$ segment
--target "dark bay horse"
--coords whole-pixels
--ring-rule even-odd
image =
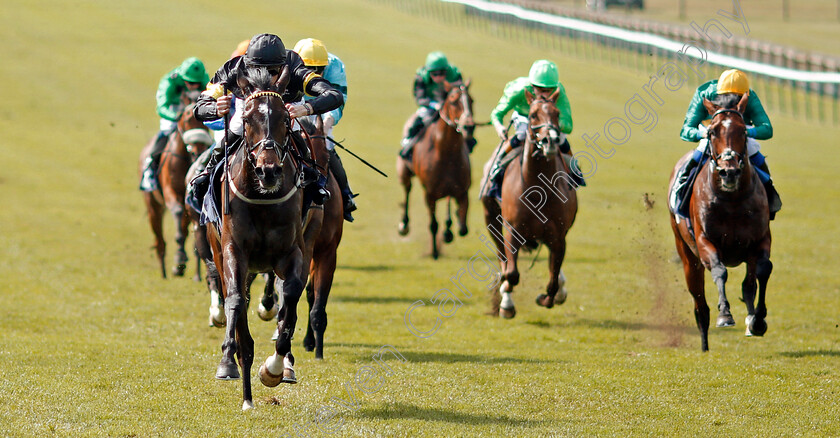
[[[185,177],[190,166],[198,155],[204,152],[213,142],[207,128],[193,116],[192,106],[196,96],[185,94],[182,98],[185,108],[179,117],[177,128],[169,137],[158,166],[158,190],[151,192],[142,192],[149,222],[155,238],[154,246],[163,278],[166,278],[165,256],[166,244],[163,233],[163,216],[165,207],[172,214],[175,225],[175,240],[177,247],[174,261],[173,276],[183,276],[188,258],[184,247],[190,221],[188,213],[185,209],[185,198],[186,188]],[[155,141],[154,137],[140,153],[140,174],[142,175],[144,164]]]
[[[468,193],[471,183],[471,170],[468,150],[465,138],[475,125],[472,110],[472,99],[469,93],[470,81],[456,87],[445,83],[447,94],[439,112],[440,116],[424,133],[415,146],[412,159],[410,163],[399,156],[397,160],[397,169],[401,183],[405,191],[404,211],[399,227],[399,234],[405,236],[409,231],[409,196],[412,185],[412,176],[416,175],[425,189],[425,200],[429,211],[432,252],[432,257],[436,259],[440,256],[437,241],[438,223],[436,217],[436,204],[439,199],[447,198],[447,220],[443,238],[446,243],[453,241],[451,211],[451,202],[453,198],[458,204],[459,235],[464,236],[468,233],[467,216],[469,200]]]
[[[672,230],[675,236],[677,250],[682,260],[687,285],[695,304],[695,319],[701,335],[701,351],[708,351],[708,335],[710,312],[704,293],[704,270],[710,271],[719,293],[717,326],[722,327],[735,325],[725,293],[728,267],[734,267],[746,262],[746,275],[742,284],[742,296],[747,308],[746,336],[761,336],[767,331],[765,297],[767,283],[772,270],[770,259],[771,237],[769,226],[769,211],[766,193],[746,154],[746,128],[742,114],[746,107],[749,95],[745,93],[741,99],[719,106],[707,100],[703,102],[712,118],[708,127],[710,160],[701,168],[696,178],[689,205],[690,222],[683,220],[678,221],[674,213],[670,214]],[[690,156],[691,151],[680,159],[672,172],[669,189],[673,187],[675,174]],[[758,301],[755,307],[756,279],[758,280]]]
[[[260,366],[259,377],[264,385],[272,387],[282,383],[296,383],[291,343],[297,320],[296,308],[303,290],[305,277],[303,227],[301,222],[302,192],[299,188],[300,172],[293,153],[294,143],[290,135],[290,119],[281,95],[290,78],[290,71],[285,67],[278,82],[274,84],[265,68],[250,70],[247,78],[240,78],[239,86],[247,95],[242,111],[244,134],[242,145],[231,157],[225,177],[228,183],[224,186],[229,192],[229,214],[221,214],[220,223],[208,223],[207,237],[213,251],[214,263],[220,270],[226,320],[225,337],[222,347],[222,357],[215,376],[222,380],[243,378],[243,410],[253,408],[250,377],[254,356],[254,341],[249,330],[247,316],[248,298],[246,284],[250,274],[273,272],[283,280],[282,299],[284,303],[278,323],[279,336],[275,344],[275,352]],[[238,357],[240,372],[234,357]]]
[[[537,304],[549,308],[566,301],[565,278],[561,270],[566,248],[566,236],[575,219],[578,207],[574,183],[560,156],[559,147],[563,141],[559,125],[559,111],[556,105],[559,90],[548,96],[535,96],[526,90],[526,98],[530,105],[528,132],[520,159],[513,160],[505,171],[502,187],[501,205],[494,198],[485,198],[483,202],[486,224],[498,251],[501,262],[502,273],[500,289],[501,299],[499,314],[509,319],[515,316],[516,310],[510,295],[520,279],[517,263],[519,249],[524,245],[535,247],[539,241],[550,250],[549,265],[550,278],[545,293],[537,296]]]

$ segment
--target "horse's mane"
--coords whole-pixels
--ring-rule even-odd
[[[245,69],[245,77],[252,88],[252,91],[258,90],[267,91],[276,91],[276,88],[271,80],[271,76],[265,67],[256,67],[256,68]]]
[[[726,93],[724,94],[720,94],[716,96],[712,103],[713,103],[723,109],[735,109],[737,106],[742,96],[738,94],[734,93]]]

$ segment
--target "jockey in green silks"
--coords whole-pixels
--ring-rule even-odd
[[[702,122],[711,118],[703,103],[704,98],[714,103],[731,94],[739,96],[749,93],[746,110],[742,115],[747,126],[747,153],[751,163],[756,170],[767,194],[771,221],[782,205],[779,195],[774,187],[765,158],[760,152],[760,146],[757,140],[766,140],[772,138],[773,128],[756,92],[750,88],[748,77],[745,73],[735,69],[723,71],[719,79],[708,81],[697,88],[688,108],[680,135],[684,141],[700,142],[689,161],[678,171],[672,191],[669,195],[669,208],[676,214],[683,217],[688,217],[688,198],[686,194],[691,192],[692,172],[698,172],[703,155],[707,153],[708,141],[708,131]]]
[[[581,176],[575,160],[571,159],[571,150],[567,135],[572,133],[573,125],[570,106],[564,87],[560,82],[558,69],[555,63],[547,60],[537,60],[532,64],[527,77],[520,77],[506,84],[503,94],[491,115],[491,121],[498,135],[502,141],[492,156],[494,157],[482,184],[483,189],[480,198],[500,198],[502,182],[505,168],[524,143],[528,131],[530,106],[526,98],[526,90],[533,95],[549,95],[559,90],[556,105],[559,111],[559,126],[562,137],[560,152],[571,170],[571,176],[579,186],[585,186],[585,182]],[[505,116],[512,111],[511,122],[514,126],[514,134],[508,139],[507,128],[503,122]]]

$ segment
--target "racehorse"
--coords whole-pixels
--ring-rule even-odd
[[[445,83],[446,96],[439,112],[439,117],[423,134],[414,147],[413,158],[410,162],[401,157],[397,158],[397,171],[405,192],[404,212],[399,227],[399,234],[405,236],[409,231],[409,196],[412,185],[412,176],[416,175],[425,189],[425,200],[429,211],[432,252],[432,258],[439,258],[439,251],[436,239],[439,225],[436,218],[436,204],[439,199],[447,198],[447,211],[446,228],[443,234],[443,240],[447,243],[453,241],[451,211],[451,204],[453,197],[458,205],[459,236],[467,235],[468,190],[471,184],[471,170],[468,150],[464,136],[470,135],[475,126],[472,110],[472,99],[469,93],[470,80],[464,84],[455,86]]]
[[[676,242],[676,247],[682,261],[687,285],[695,304],[695,319],[701,335],[701,351],[708,351],[708,335],[710,312],[704,293],[704,269],[710,271],[719,293],[717,327],[723,327],[735,325],[725,293],[727,274],[726,267],[734,267],[746,262],[746,275],[742,285],[742,295],[747,309],[746,336],[761,336],[767,331],[765,297],[767,283],[772,270],[770,259],[771,237],[769,226],[769,209],[765,190],[746,155],[746,128],[742,114],[746,108],[749,94],[745,94],[739,100],[734,96],[720,106],[704,99],[704,104],[712,118],[708,126],[710,159],[698,172],[689,203],[690,220],[677,220],[674,212],[669,215]],[[673,187],[676,172],[688,159],[692,151],[680,159],[672,172],[669,190]],[[758,280],[758,301],[755,307],[756,279]]]
[[[344,220],[343,203],[340,196],[333,196],[319,209],[310,209],[304,235],[307,247],[307,255],[311,255],[311,261],[309,265],[309,281],[306,286],[307,298],[310,309],[306,335],[302,343],[306,351],[315,351],[315,359],[323,359],[324,333],[327,326],[327,318],[326,307],[337,265],[337,249],[342,237]],[[326,146],[327,139],[323,130],[323,124],[320,116],[316,116],[310,135],[312,153],[317,162],[323,163],[328,172],[329,152]],[[329,177],[327,186],[330,193],[340,193],[340,189],[334,177]]]
[[[194,117],[192,109],[198,93],[186,93],[181,97],[184,109],[179,117],[176,130],[170,135],[160,158],[158,169],[158,189],[151,192],[142,192],[149,222],[155,237],[154,246],[163,278],[167,277],[165,263],[166,243],[163,234],[163,217],[164,207],[168,208],[174,219],[175,227],[175,240],[178,247],[174,260],[173,275],[183,276],[188,258],[184,247],[190,219],[185,209],[185,198],[186,188],[185,177],[192,162],[213,143],[206,127]],[[144,164],[155,142],[153,137],[140,153],[140,174],[142,175]],[[200,263],[196,269],[200,278]]]
[[[550,251],[549,264],[550,278],[545,293],[537,296],[537,304],[549,308],[566,301],[565,278],[561,269],[566,249],[566,236],[575,219],[577,211],[577,200],[573,182],[568,168],[564,166],[559,147],[563,141],[559,125],[559,111],[556,105],[559,89],[547,96],[541,95],[535,96],[526,90],[526,99],[530,105],[528,134],[526,138],[521,157],[512,161],[506,169],[502,186],[501,204],[492,197],[483,199],[486,226],[499,254],[502,271],[500,288],[501,298],[499,314],[506,318],[512,318],[517,313],[510,295],[520,279],[517,263],[518,251],[523,245],[534,249],[541,241]],[[541,197],[541,205],[536,213],[531,207],[534,193]],[[549,190],[542,189],[546,181],[550,182]]]
[[[248,297],[246,283],[249,274],[272,271],[283,280],[282,299],[284,303],[278,323],[279,336],[275,344],[275,352],[260,366],[259,379],[265,386],[273,387],[281,383],[296,383],[291,342],[297,320],[296,309],[305,281],[303,228],[301,223],[302,195],[299,185],[301,178],[300,167],[295,159],[294,142],[290,135],[290,116],[281,97],[291,76],[287,65],[274,85],[267,70],[263,68],[254,69],[239,79],[238,84],[247,96],[242,112],[244,131],[242,144],[230,158],[224,177],[227,181],[222,190],[228,190],[229,202],[227,214],[220,214],[219,222],[208,222],[207,237],[212,249],[215,266],[220,268],[226,321],[225,336],[222,346],[222,356],[215,378],[225,380],[243,378],[243,410],[254,408],[249,378],[254,357],[254,341],[249,330],[247,316]],[[241,375],[233,355],[238,357]]]

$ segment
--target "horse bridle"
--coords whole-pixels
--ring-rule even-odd
[[[707,144],[709,150],[709,154],[715,166],[715,171],[719,172],[724,169],[718,163],[718,159],[727,160],[737,157],[740,161],[739,168],[743,169],[745,165],[745,161],[744,159],[745,153],[737,152],[734,151],[730,148],[725,149],[720,155],[716,155],[709,137]],[[745,122],[743,114],[736,110],[732,109],[719,109],[712,115],[711,119],[714,120],[715,117],[721,114],[728,113],[733,113],[738,115],[744,123]],[[745,145],[745,151],[746,149],[746,143]]]
[[[469,98],[464,85],[460,85],[456,87],[453,87],[451,91],[460,90],[461,94],[460,98],[462,106],[464,110],[459,119],[457,124],[447,117],[442,108],[439,112],[440,118],[449,126],[459,133],[463,135],[462,131],[475,128],[475,124],[470,125],[466,125],[466,120],[469,114],[471,116],[471,111],[469,105]],[[448,105],[448,98],[444,101],[444,106]]]

